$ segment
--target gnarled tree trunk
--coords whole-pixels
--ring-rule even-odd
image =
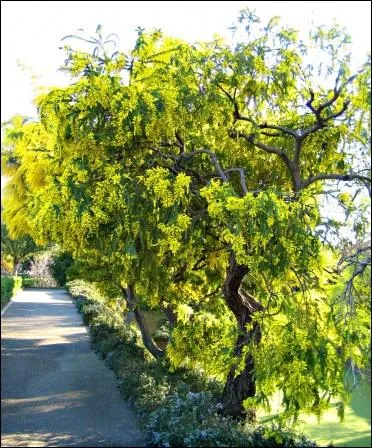
[[[261,332],[260,325],[254,321],[252,330],[247,330],[247,324],[252,324],[253,313],[264,310],[262,305],[258,302],[242,288],[241,284],[245,275],[250,271],[247,267],[238,264],[233,253],[230,258],[226,279],[223,286],[223,292],[225,300],[228,306],[233,313],[237,321],[239,333],[235,346],[235,355],[239,358],[243,356],[243,347],[252,341],[259,343],[261,336]],[[249,354],[244,358],[245,368],[236,376],[237,365],[233,365],[228,375],[224,388],[222,400],[224,414],[236,417],[246,417],[246,411],[243,406],[244,400],[255,395],[256,391],[254,372],[254,361],[252,356]],[[252,411],[250,418],[254,419],[254,414]]]
[[[141,333],[143,343],[149,352],[156,358],[160,358],[164,356],[165,352],[159,348],[153,340],[142,313],[138,307],[133,285],[130,285],[126,288],[122,288],[125,298],[129,308],[133,313]]]

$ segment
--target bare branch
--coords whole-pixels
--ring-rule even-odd
[[[358,247],[357,248],[355,252],[350,253],[350,251],[349,251],[342,256],[337,265],[337,271],[340,272],[344,269],[345,269],[345,265],[343,268],[342,266],[346,261],[348,266],[352,264],[356,264],[360,261],[359,258],[360,255],[366,255],[363,253],[369,253],[371,250],[371,246],[369,241],[368,243],[364,243]]]
[[[299,135],[296,131],[289,128],[283,127],[284,126],[274,125],[265,123],[258,126],[261,129],[271,129],[280,131],[285,134],[289,135],[295,138],[299,137]]]
[[[223,170],[220,165],[215,153],[207,149],[201,149],[197,150],[187,153],[182,153],[178,155],[172,154],[165,154],[160,151],[155,146],[150,148],[155,151],[164,158],[168,158],[172,159],[176,161],[181,161],[182,159],[187,160],[197,155],[202,154],[207,154],[210,158],[212,163],[215,167],[219,176],[224,182],[228,182],[228,178]],[[175,146],[173,145],[166,145],[169,146]]]
[[[221,294],[221,288],[219,285],[216,289],[209,293],[204,296],[205,297],[211,297],[217,294]]]
[[[185,145],[183,140],[179,132],[177,131],[175,134],[178,144],[181,153],[184,153]]]
[[[340,116],[346,111],[350,103],[349,100],[344,101],[343,106],[339,111],[332,114],[326,117],[322,117],[321,113],[325,109],[333,105],[337,100],[347,85],[354,81],[361,72],[361,71],[354,75],[349,78],[341,85],[337,88],[340,76],[340,72],[336,79],[335,86],[333,90],[333,94],[331,98],[327,101],[320,105],[316,109],[313,105],[315,98],[314,92],[310,88],[310,98],[307,102],[306,105],[316,117],[316,123],[301,133],[301,137],[304,138],[310,134],[315,132],[322,128],[327,127],[327,122]]]
[[[270,137],[278,137],[282,136],[282,133],[278,132],[271,132],[273,133],[263,131],[259,133],[261,134],[259,135],[262,135]]]
[[[244,194],[247,194],[248,192],[244,170],[241,168],[230,168],[226,170],[225,169],[225,174],[231,172],[235,172],[233,171],[239,172],[240,176],[240,180],[242,189]]]
[[[230,132],[230,137],[234,138],[239,137],[243,138],[250,143],[266,152],[275,154],[282,158],[285,163],[290,165],[290,160],[283,150],[273,146],[264,144],[260,142],[256,141],[256,135],[254,134],[247,134],[243,132],[234,130]]]
[[[316,132],[321,129],[326,127],[327,126],[326,122],[322,121],[321,121],[319,122],[318,122],[308,128],[301,133],[301,138],[304,139],[309,135]]]
[[[357,76],[362,72],[360,70],[358,73],[352,76],[347,80],[339,87],[337,87],[338,81],[339,81],[340,73],[338,75],[336,79],[335,86],[333,90],[333,96],[327,101],[318,107],[318,112],[320,113],[326,108],[332,105],[339,97],[342,92],[346,86],[355,80]]]
[[[354,311],[354,302],[353,291],[356,290],[354,283],[354,281],[358,276],[362,275],[367,267],[371,265],[371,258],[369,257],[368,259],[359,262],[351,277],[348,281],[345,288],[344,293],[350,308],[350,312],[353,313]]]
[[[298,136],[297,132],[291,129],[282,126],[269,124],[265,123],[260,125],[254,121],[251,117],[241,115],[239,109],[238,104],[235,98],[236,88],[233,96],[220,85],[218,83],[217,86],[227,97],[234,106],[234,117],[235,121],[240,120],[249,122],[260,129],[270,129],[280,131],[281,133],[270,134],[262,133],[272,137],[281,136],[283,133],[291,136],[296,138]]]
[[[339,111],[332,114],[324,118],[323,120],[326,122],[333,119],[337,118],[343,114],[347,109],[350,103],[350,100],[346,100],[348,101],[344,101],[343,106]]]
[[[227,97],[230,100],[234,107],[234,111],[233,115],[234,117],[234,121],[236,121],[239,117],[240,115],[237,103],[235,99],[235,95],[234,93],[234,97],[221,86],[222,85],[217,84],[217,86]]]
[[[371,179],[365,176],[364,176],[357,174],[348,174],[344,175],[334,174],[318,174],[320,175],[313,176],[302,182],[301,189],[308,187],[311,184],[318,181],[323,180],[338,180],[343,181],[360,180],[364,182],[362,183],[371,183]]]
[[[319,107],[316,111],[315,109],[314,112],[316,116],[317,122],[313,125],[308,128],[301,133],[300,136],[302,140],[312,133],[316,132],[321,129],[327,127],[327,124],[329,121],[337,118],[344,114],[344,113],[347,109],[350,103],[350,101],[345,101],[342,108],[338,111],[326,117],[321,117],[319,111]]]
[[[185,173],[190,174],[196,177],[201,184],[207,185],[207,181],[201,174],[194,170],[190,168],[186,168],[184,169]],[[160,152],[157,148],[153,147],[151,149],[155,151],[158,154],[164,159],[171,159],[175,161],[176,163],[180,160],[180,156],[179,156],[172,154],[165,154],[161,152]],[[175,170],[173,167],[168,168],[170,169],[177,175],[180,171]]]
[[[310,98],[307,102],[306,105],[315,115],[316,111],[314,107],[313,108],[313,103],[315,99],[315,95],[312,89],[311,88],[309,92],[310,94]]]
[[[210,158],[212,163],[215,167],[219,175],[219,177],[221,177],[224,182],[225,182],[229,181],[225,173],[222,169],[215,153],[209,150],[205,149],[199,149],[201,150],[196,150],[189,153],[185,153],[180,155],[180,158],[189,159],[196,155],[201,154],[205,154],[209,155]]]

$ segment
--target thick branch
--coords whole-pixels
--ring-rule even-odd
[[[205,154],[209,155],[212,163],[215,167],[219,176],[224,182],[228,182],[228,178],[224,171],[221,167],[215,153],[209,150],[205,149],[201,149],[197,150],[187,153],[183,153],[179,155],[169,154],[165,154],[161,152],[156,148],[153,147],[152,149],[156,151],[160,155],[165,158],[169,158],[177,161],[181,161],[183,159],[187,160],[199,154]]]
[[[297,132],[296,131],[282,126],[268,124],[266,123],[259,125],[260,130],[261,129],[271,129],[280,131],[285,134],[289,135],[295,138],[296,138],[299,136]]]
[[[168,319],[170,326],[172,330],[176,327],[177,323],[177,312],[176,314],[174,307],[171,305],[169,305],[161,309],[164,313]]]
[[[242,189],[244,194],[247,194],[248,192],[245,175],[244,170],[241,168],[230,168],[226,170],[225,169],[225,173],[237,171],[235,172],[239,172],[240,176],[240,181]]]
[[[184,141],[183,140],[179,132],[177,131],[175,134],[178,144],[181,153],[184,153],[185,147]]]
[[[284,151],[276,147],[269,145],[256,141],[256,136],[253,134],[247,134],[243,132],[232,130],[229,135],[233,138],[239,137],[243,138],[250,143],[268,153],[275,154],[281,158],[285,164],[289,171],[292,177],[295,191],[298,191],[300,185],[300,181],[297,170],[296,170],[294,165],[287,155]]]
[[[128,288],[121,288],[124,296],[127,302],[129,308],[133,313],[141,333],[143,343],[150,353],[157,359],[163,357],[165,354],[165,352],[159,349],[159,348],[155,343],[152,338],[149,330],[142,314],[142,313],[138,307],[133,285],[128,285]]]
[[[338,180],[342,181],[361,180],[361,181],[371,183],[371,179],[365,176],[354,174],[341,175],[337,174],[321,174],[314,176],[310,177],[302,183],[301,187],[302,189],[307,187],[311,184],[317,181],[324,180]]]
[[[183,154],[179,158],[189,159],[196,155],[201,154],[205,154],[209,155],[210,158],[212,163],[215,167],[219,175],[219,177],[221,177],[224,182],[225,182],[229,181],[225,173],[222,169],[215,153],[209,150],[205,149],[199,149],[201,150],[196,150],[189,153]]]
[[[230,132],[230,136],[234,138],[239,137],[243,138],[250,143],[266,152],[275,154],[279,156],[285,163],[291,170],[291,163],[289,158],[285,153],[284,151],[276,147],[269,145],[256,141],[256,135],[254,134],[247,134],[243,132],[234,130]]]
[[[300,158],[303,145],[303,136],[299,136],[301,137],[296,137],[295,144],[295,149],[293,161],[294,166],[298,168],[299,170],[300,162]]]
[[[300,134],[301,138],[303,139],[305,138],[312,133],[314,133],[321,129],[326,127],[328,122],[333,119],[337,118],[343,114],[347,109],[350,103],[350,101],[345,101],[342,108],[338,111],[326,117],[321,117],[319,112],[319,115],[318,112],[319,109],[315,110],[313,109],[316,116],[317,121],[316,123],[305,130]]]

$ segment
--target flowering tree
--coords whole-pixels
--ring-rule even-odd
[[[320,414],[332,396],[340,397],[340,410],[346,397],[343,382],[343,368],[347,358],[363,365],[367,356],[366,307],[350,309],[331,288],[329,271],[335,262],[330,246],[321,234],[320,197],[327,194],[326,182],[351,183],[370,191],[369,169],[367,165],[370,118],[369,62],[354,74],[349,69],[348,39],[336,28],[314,30],[308,43],[299,40],[294,30],[281,28],[276,18],[263,27],[250,12],[243,12],[240,18],[246,36],[233,47],[220,40],[193,45],[163,36],[161,32],[146,33],[140,29],[132,52],[109,54],[99,30],[92,55],[68,47],[64,69],[74,78],[69,87],[53,90],[38,99],[39,121],[26,123],[17,117],[7,131],[9,151],[5,156],[11,178],[6,193],[4,218],[13,231],[29,233],[39,241],[57,243],[81,263],[85,277],[110,283],[123,295],[140,328],[145,346],[156,358],[166,355],[151,338],[141,311],[142,306],[164,310],[174,331],[166,353],[174,366],[201,367],[210,374],[224,378],[223,412],[240,417],[249,408],[267,404],[269,396],[277,389],[282,390],[286,417],[296,417],[301,409]],[[310,55],[314,46],[324,55],[317,67]]]

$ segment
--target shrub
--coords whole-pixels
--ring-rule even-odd
[[[99,316],[103,311],[103,306],[99,303],[84,303],[81,308],[81,312],[83,316],[83,320],[86,325],[89,325],[94,318]]]
[[[225,446],[230,447],[316,447],[316,443],[293,431],[273,424],[269,426],[256,426],[243,422],[238,422],[228,417],[223,417],[217,414],[221,405],[217,403],[213,395],[207,392],[195,393],[189,392],[175,394],[165,398],[160,406],[150,414],[146,427],[146,437],[149,446],[165,446],[172,447],[179,446],[192,447],[196,446],[203,447]]]
[[[13,276],[14,277],[8,276],[2,276],[1,279],[1,307],[3,307],[18,291],[22,289],[22,279],[21,277]]]
[[[67,280],[66,277],[66,270],[72,266],[73,260],[70,254],[66,252],[57,254],[53,257],[50,266],[50,271],[53,277],[57,282],[58,286],[64,286]]]
[[[75,298],[82,297],[92,302],[103,302],[104,298],[94,286],[93,284],[80,279],[70,281],[65,285],[71,295]]]
[[[28,287],[45,288],[54,287],[56,286],[54,281],[55,280],[49,277],[45,278],[35,277],[23,277],[22,279],[22,283],[23,287]]]
[[[289,429],[276,425],[254,426],[219,415],[220,405],[217,399],[222,393],[222,385],[218,381],[208,378],[201,372],[179,369],[171,373],[168,359],[154,360],[143,347],[138,328],[124,323],[122,311],[108,304],[93,285],[79,280],[66,283],[84,320],[89,325],[91,340],[96,350],[105,359],[105,363],[115,372],[122,396],[133,403],[144,419],[147,442],[148,446],[183,446],[188,447],[197,446],[204,447],[221,446],[254,447],[316,447],[315,443]]]

